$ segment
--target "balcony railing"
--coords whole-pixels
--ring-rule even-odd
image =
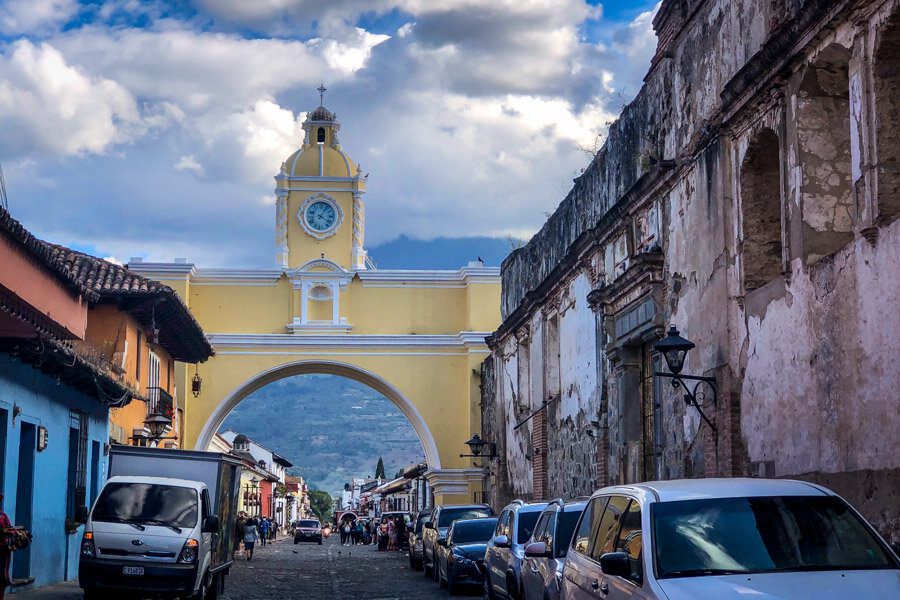
[[[174,417],[174,401],[172,396],[165,390],[159,387],[147,387],[148,414],[160,414],[164,415],[170,419]]]

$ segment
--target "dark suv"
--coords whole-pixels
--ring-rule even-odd
[[[301,541],[307,541],[316,542],[320,545],[322,544],[323,536],[321,525],[319,521],[314,519],[300,519],[297,523],[294,529],[293,543],[297,544]]]
[[[438,552],[438,539],[445,539],[453,522],[460,519],[471,519],[495,516],[492,507],[482,504],[474,504],[472,505],[440,505],[434,508],[429,519],[423,530],[422,543],[423,543],[422,560],[426,577],[430,576],[437,582],[439,575],[436,568]]]
[[[523,588],[522,583],[522,565],[524,557],[524,548],[530,538],[539,517],[549,503],[526,503],[521,500],[515,500],[504,508],[500,515],[493,539],[488,543],[485,555],[485,596],[491,599],[521,600]]]

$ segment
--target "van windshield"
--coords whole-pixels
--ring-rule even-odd
[[[780,497],[720,498],[656,503],[652,505],[652,525],[654,534],[656,571],[659,578],[771,572],[898,568],[884,547],[842,499],[828,496],[786,496]]]
[[[118,522],[141,523],[190,528],[196,526],[198,519],[198,495],[195,489],[177,486],[142,483],[133,483],[113,482],[106,485],[98,498],[92,514],[92,520],[102,522]]]
[[[298,527],[309,528],[315,528],[319,527],[319,522],[314,520],[300,520],[297,525]]]

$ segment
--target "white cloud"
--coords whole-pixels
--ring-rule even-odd
[[[185,155],[180,158],[174,166],[175,169],[181,171],[188,171],[202,177],[205,173],[202,165],[198,162],[196,160],[193,155]]]
[[[649,11],[630,23],[608,26],[605,45],[579,40],[579,24],[600,14],[581,0],[263,0],[258,2],[204,0],[198,5],[235,26],[196,32],[196,21],[151,18],[149,29],[95,25],[49,36],[41,47],[22,41],[0,54],[0,153],[10,152],[14,158],[108,152],[115,147],[123,160],[96,174],[99,191],[85,178],[86,194],[102,214],[167,230],[150,248],[144,235],[127,230],[108,233],[79,213],[57,212],[61,222],[47,232],[85,231],[105,244],[106,252],[128,256],[143,249],[155,258],[186,256],[215,265],[239,260],[265,264],[270,261],[272,177],[283,160],[299,145],[304,112],[317,104],[316,86],[323,80],[330,89],[325,102],[341,116],[343,148],[363,163],[363,172],[371,172],[367,197],[368,244],[376,244],[403,233],[419,237],[522,234],[535,231],[572,185],[570,178],[588,161],[578,147],[590,146],[621,106],[615,93],[636,93],[655,43]],[[396,8],[411,16],[393,36],[377,35],[356,26],[359,14],[381,14]],[[320,26],[308,39],[242,37],[245,25],[279,33],[294,32],[308,20]],[[123,206],[120,195],[104,195],[103,187],[116,185],[132,201]],[[166,215],[176,214],[193,225],[187,234]],[[162,190],[155,182],[161,170],[171,174]],[[115,168],[115,184],[102,180]],[[118,11],[131,0],[117,0]],[[52,81],[46,90],[37,82]]]
[[[40,33],[57,27],[72,18],[78,11],[78,0],[3,0],[0,4],[0,33],[10,35],[28,33]]]
[[[3,133],[2,153],[15,158],[25,157],[36,152],[47,152],[65,155],[103,152],[110,144],[128,142],[130,131],[142,128],[140,112],[133,96],[120,83],[101,77],[89,77],[76,67],[69,64],[58,50],[46,43],[37,46],[27,41],[20,41],[7,48],[8,52],[0,55],[0,129]]]

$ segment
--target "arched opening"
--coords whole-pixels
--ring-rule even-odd
[[[808,68],[797,94],[796,117],[801,173],[802,249],[804,261],[810,263],[834,253],[852,240],[852,216],[849,69],[850,51],[833,43],[824,50]]]
[[[750,291],[761,287],[777,278],[782,272],[781,184],[780,169],[781,162],[780,143],[777,135],[772,129],[766,128],[759,132],[751,142],[741,165],[740,184],[743,230],[742,254],[745,290]]]
[[[877,187],[878,219],[890,221],[900,215],[900,96],[900,63],[897,59],[900,54],[900,9],[892,15],[880,34],[874,58],[875,125],[877,155],[877,171],[878,183]]]
[[[408,398],[388,381],[376,374],[352,365],[330,361],[315,361],[311,360],[288,363],[262,372],[247,380],[225,398],[213,411],[201,430],[195,448],[202,450],[209,448],[215,435],[231,412],[245,399],[253,393],[267,385],[289,377],[300,375],[336,375],[355,381],[372,389],[394,404],[406,418],[415,431],[425,456],[425,461],[430,469],[441,469],[441,463],[435,440],[420,413]]]
[[[324,143],[326,140],[326,131],[324,127],[319,127],[317,130],[317,142],[320,143]]]

